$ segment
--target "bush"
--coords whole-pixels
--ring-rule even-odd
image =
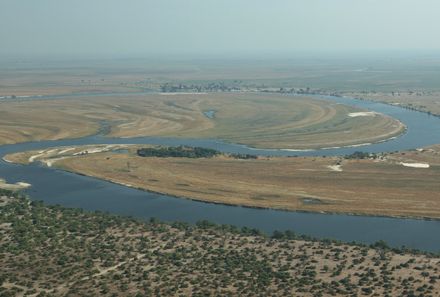
[[[221,153],[213,149],[198,147],[193,147],[179,146],[177,147],[170,147],[148,148],[142,148],[137,150],[137,155],[144,157],[175,157],[196,158],[210,158]]]

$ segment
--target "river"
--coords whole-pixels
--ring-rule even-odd
[[[77,207],[89,210],[98,210],[145,219],[154,217],[167,221],[183,221],[192,223],[204,219],[217,223],[251,227],[270,233],[276,230],[293,230],[298,233],[320,238],[331,238],[348,242],[353,241],[368,243],[383,240],[396,247],[404,246],[427,251],[440,252],[440,221],[432,220],[400,219],[394,218],[294,212],[220,205],[194,201],[146,192],[96,179],[41,166],[37,164],[25,165],[11,164],[0,160],[0,177],[6,178],[8,182],[24,181],[33,185],[26,192],[34,200],[42,200],[50,204],[58,204],[68,207]],[[66,140],[31,142],[0,146],[0,156],[14,152],[58,146],[63,146],[104,143],[144,143],[170,145],[185,145],[209,147],[226,152],[284,156],[293,155],[322,156],[350,154],[355,151],[384,152],[412,149],[424,146],[440,143],[440,119],[421,112],[413,111],[394,106],[347,98],[320,96],[332,104],[344,104],[367,109],[389,115],[402,121],[407,127],[406,133],[394,139],[385,142],[358,147],[338,148],[310,151],[256,150],[242,145],[230,144],[218,140],[204,139],[188,139],[149,137],[123,139],[95,136]]]

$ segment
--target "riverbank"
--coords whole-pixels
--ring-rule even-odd
[[[0,189],[6,190],[17,191],[23,190],[28,188],[32,186],[31,185],[27,183],[23,182],[11,183],[7,183],[4,179],[0,178]]]
[[[104,145],[94,146],[59,148],[21,153],[5,156],[7,160],[25,164],[35,160],[48,166],[102,179],[123,185],[176,197],[220,204],[295,211],[399,217],[407,218],[440,219],[440,202],[438,198],[440,174],[440,146],[434,146],[423,150],[381,155],[373,155],[364,159],[349,159],[341,157],[260,157],[249,160],[236,159],[223,154],[212,158],[174,158],[138,157],[135,152],[139,145]]]
[[[221,139],[230,143],[244,144],[250,147],[277,149],[317,149],[331,147],[344,147],[369,143],[377,143],[400,135],[405,132],[405,125],[398,120],[378,112],[361,117],[353,117],[349,115],[368,111],[361,108],[331,102],[312,96],[284,96],[280,94],[243,92],[229,93],[219,93],[193,94],[177,93],[173,96],[164,96],[154,93],[132,94],[123,99],[118,94],[88,95],[21,101],[1,101],[3,114],[0,120],[0,144],[8,144],[38,140],[51,140],[81,137],[98,133],[101,123],[106,122],[106,136],[126,138],[152,136],[206,139]],[[215,117],[206,117],[205,110],[216,110]]]
[[[343,92],[342,94],[351,98],[357,98],[360,100],[369,100],[386,104],[397,106],[411,110],[423,112],[433,116],[440,117],[440,91],[418,90],[394,90],[396,91],[384,92]]]
[[[393,246],[405,246],[437,252],[440,242],[433,234],[437,234],[439,229],[438,221],[433,221],[364,216],[333,215],[235,207],[198,202],[140,191],[136,189],[110,183],[97,179],[69,173],[37,165],[19,166],[0,161],[0,175],[15,181],[25,180],[33,185],[27,192],[37,199],[42,199],[48,203],[94,210],[108,211],[117,214],[130,215],[139,218],[148,219],[153,216],[169,221],[179,220],[189,222],[204,219],[212,220],[218,223],[259,228],[266,231],[295,229],[302,233],[321,238],[335,238],[348,242],[355,240],[360,242],[371,243],[385,238]],[[326,97],[326,100],[335,104],[346,104],[369,110],[376,111],[398,119],[408,127],[406,133],[392,141],[361,147],[306,151],[258,150],[258,154],[269,156],[339,156],[351,154],[358,150],[375,153],[402,151],[440,143],[439,119],[399,107],[346,98]],[[72,146],[95,144],[126,144],[130,143],[147,144],[200,146],[227,152],[243,154],[256,154],[255,150],[243,146],[226,143],[212,139],[193,139],[152,137],[123,139],[94,136],[79,139],[25,143],[0,147],[0,155],[16,152],[32,150],[43,150],[49,147]],[[409,163],[426,163],[422,160],[414,160]],[[408,163],[406,160],[398,162]],[[414,170],[427,170],[414,168]],[[315,200],[307,199],[307,202]]]
[[[299,295],[306,291],[315,295],[331,295],[348,296],[373,292],[381,295],[400,296],[416,290],[427,295],[440,290],[438,274],[440,260],[437,255],[389,248],[385,242],[378,242],[370,246],[346,244],[328,240],[315,240],[297,235],[293,232],[275,232],[271,237],[265,236],[258,230],[224,225],[216,225],[206,221],[201,221],[194,225],[182,223],[163,223],[153,219],[147,223],[128,218],[99,213],[91,213],[76,209],[69,209],[58,206],[48,206],[3,192],[0,196],[0,223],[2,235],[0,241],[4,248],[0,256],[1,274],[0,293],[21,296],[40,293],[62,295],[73,292],[78,295],[91,295],[114,294],[120,296],[131,296],[136,293],[160,295],[226,295],[261,294],[274,296]]]

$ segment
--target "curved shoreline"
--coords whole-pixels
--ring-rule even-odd
[[[339,149],[352,148],[363,147],[383,143],[394,140],[406,134],[408,129],[402,122],[402,129],[393,136],[381,140],[375,141],[368,143],[363,143],[348,145],[330,147],[316,148],[303,148],[299,149],[291,148],[261,148],[250,146],[245,144],[228,142],[228,141],[221,139],[218,140],[232,145],[238,145],[250,150],[257,151],[275,151],[298,152],[314,152],[330,150]]]
[[[427,220],[440,220],[440,218],[436,218],[423,216],[393,215],[385,215],[360,212],[349,212],[327,211],[317,210],[319,211],[292,209],[279,207],[270,207],[242,204],[236,204],[217,201],[205,200],[183,195],[176,195],[165,192],[155,191],[145,188],[139,187],[109,179],[97,177],[59,168],[55,169],[83,176],[91,177],[121,185],[148,192],[178,198],[189,199],[187,200],[231,206],[236,206],[260,209],[282,210],[283,211],[329,214],[344,214],[357,216],[380,217]],[[344,146],[340,146],[312,149],[294,149],[276,148],[272,149],[252,147],[244,144],[231,143],[218,139],[214,139],[214,141],[232,145],[233,146],[239,146],[251,151],[270,152],[289,152],[297,153],[312,152],[321,153],[330,150],[337,150],[342,149],[364,147],[376,144],[385,143],[399,138],[407,133],[408,127],[401,121],[392,117],[389,115],[373,110],[374,114],[381,114],[382,116],[389,117],[401,124],[401,129],[397,135],[371,143],[363,143]],[[84,138],[102,137],[102,139],[115,139],[98,133],[92,136],[86,137]],[[7,155],[2,155],[1,160],[5,162],[17,164],[7,159]],[[314,97],[318,97],[322,99],[331,102],[327,97],[323,99],[321,95],[314,95]],[[364,101],[364,100],[356,98],[352,98],[357,101]],[[120,139],[129,140],[134,138],[118,138]],[[188,139],[179,137],[175,139],[187,140]],[[52,146],[49,148],[55,148],[60,146]],[[111,144],[103,142],[99,144]],[[346,100],[351,98],[342,97]],[[339,97],[331,96],[334,99]],[[75,138],[69,140],[75,141]],[[22,145],[26,145],[26,143],[21,143]],[[83,139],[82,137],[77,140]],[[204,140],[202,137],[200,140]]]
[[[248,198],[259,194],[250,187],[244,191],[237,188],[226,195],[222,192],[208,192],[203,183],[197,183],[198,178],[203,178],[192,171],[179,171],[182,177],[188,177],[187,183],[191,184],[192,191],[174,187],[173,181],[159,175],[155,175],[156,161],[148,162],[146,158],[134,159],[133,152],[143,145],[94,145],[47,148],[43,151],[33,151],[4,156],[3,160],[9,162],[16,162],[21,165],[32,164],[46,168],[52,168],[63,171],[82,176],[86,176],[124,186],[166,196],[224,205],[248,207],[253,208],[301,212],[356,215],[361,216],[371,216],[397,218],[406,218],[428,220],[440,220],[437,210],[410,206],[412,203],[422,203],[423,201],[414,197],[408,206],[407,211],[399,211],[399,204],[394,203],[390,200],[390,209],[385,211],[377,205],[381,203],[380,198],[371,200],[372,205],[367,205],[365,193],[368,193],[370,186],[368,182],[359,189],[357,204],[346,205],[339,207],[329,207],[324,204],[338,204],[343,203],[348,197],[335,194],[325,181],[322,185],[323,189],[328,189],[320,194],[313,191],[303,190],[297,193],[295,189],[284,184],[289,190],[291,197],[286,196],[278,191],[284,186],[274,181],[272,194],[279,194],[284,199],[265,199],[259,201]],[[299,170],[307,170],[302,168],[313,168],[322,173],[319,168],[328,168],[333,169],[329,165],[342,161],[338,156],[327,159],[321,157],[298,158],[276,157],[272,158],[276,163],[265,163],[266,168],[273,168],[271,164],[279,164],[275,167],[280,168],[280,159],[283,164],[287,162]],[[151,166],[152,172],[147,176],[135,169],[129,176],[125,174],[121,175],[114,170],[121,167],[121,162],[114,163],[106,160],[112,158],[112,151],[117,152],[115,160],[123,160],[123,164],[137,164],[133,168],[143,168],[143,166]],[[246,179],[246,173],[249,168],[261,168],[261,167],[251,167],[238,161],[240,163],[228,163],[236,174],[238,168],[248,168],[239,172],[244,175],[242,180],[239,176],[233,180],[248,182],[255,184],[265,179],[264,175],[256,175],[254,179]],[[391,195],[388,199],[400,199],[398,195],[403,193],[394,187],[383,189],[383,197],[387,192]],[[311,207],[304,203],[302,197],[314,197],[325,205]],[[223,168],[222,157],[218,161],[212,160],[200,161],[203,167],[208,164],[213,164],[211,168],[215,170],[216,166]],[[81,160],[74,161],[75,157],[86,151],[90,152],[90,156],[81,158],[91,158],[89,162],[95,166],[87,166],[87,161]],[[226,189],[231,180],[220,178],[216,186],[220,189]],[[339,179],[339,175],[334,177],[334,181],[340,180],[340,186],[342,190],[346,187],[350,189],[350,182],[346,183]],[[404,169],[401,173],[411,178],[416,178],[415,182],[420,181],[417,173],[405,173]],[[296,174],[290,174],[282,170],[280,176],[302,179]],[[160,163],[163,169],[167,168],[168,160],[172,163],[168,158]],[[197,165],[199,161],[187,159],[181,161]],[[344,166],[356,164],[356,161],[344,161]],[[256,161],[256,166],[260,166],[267,159],[263,157],[264,160]],[[391,162],[384,162],[392,167],[396,164],[391,158]],[[416,189],[405,194],[418,195]],[[435,193],[433,198],[431,194],[429,201],[435,204]],[[147,182],[146,178],[153,178],[155,183]],[[71,162],[64,163],[68,158],[73,158]],[[107,169],[99,170],[92,168],[103,168],[107,165]],[[433,185],[431,178],[430,185],[436,188],[435,181]],[[312,158],[319,163],[311,163]],[[67,151],[72,151],[71,153],[62,155]],[[384,174],[390,171],[384,168]],[[105,153],[101,158],[98,153]],[[322,176],[318,172],[316,177]],[[92,156],[95,152],[99,155]],[[126,152],[118,152],[122,149]],[[193,192],[197,189],[197,195]],[[390,181],[396,180],[391,177]],[[35,155],[39,159],[34,159]],[[371,161],[366,163],[373,164]],[[400,162],[401,165],[407,164]],[[375,180],[374,176],[371,181]]]
[[[100,136],[106,139],[113,139],[152,138],[157,137],[181,139],[183,140],[192,138],[200,140],[213,139],[233,145],[238,146],[252,150],[271,151],[317,151],[334,149],[366,146],[392,140],[396,137],[400,137],[406,133],[407,127],[402,121],[384,113],[376,111],[371,112],[369,109],[351,104],[339,103],[335,103],[331,100],[337,97],[326,98],[320,95],[307,94],[303,96],[300,96],[301,100],[313,100],[317,106],[328,107],[340,105],[344,107],[344,111],[349,112],[351,107],[356,110],[368,112],[378,116],[377,120],[366,120],[368,124],[373,124],[379,120],[378,132],[367,128],[366,125],[361,125],[357,122],[352,122],[341,129],[339,121],[346,122],[344,118],[344,112],[337,114],[338,123],[331,123],[316,130],[303,132],[299,131],[291,131],[288,133],[293,135],[294,139],[283,136],[279,136],[276,141],[270,141],[263,137],[261,142],[252,138],[247,140],[242,134],[243,143],[240,141],[240,137],[230,137],[230,139],[224,139],[221,137],[215,137],[215,130],[213,138],[210,138],[196,133],[195,136],[189,138],[181,135],[171,135],[143,136],[134,136],[127,134],[127,136],[115,137],[109,131],[105,120],[99,122],[100,126],[96,131],[89,131],[90,134],[70,137],[58,136],[50,140],[57,141],[70,139],[71,140]],[[292,97],[290,98],[299,97],[296,95],[285,95],[277,93],[257,92],[240,92],[240,94],[249,94],[264,96],[281,96],[284,98]],[[25,144],[29,142],[42,142],[47,140],[41,139],[34,141],[30,140],[14,140],[11,138],[9,142],[3,145]],[[146,93],[133,93],[129,95],[159,95],[162,93],[152,92]],[[94,92],[93,96],[114,96],[120,93],[114,93],[110,94],[104,93],[95,94]],[[328,130],[332,137],[322,139],[322,135],[327,134],[321,129]],[[76,97],[78,94],[72,94],[59,97]],[[223,92],[227,95],[234,95],[235,93]],[[350,119],[350,112],[345,117]],[[312,139],[312,142],[307,143],[307,139]],[[39,97],[39,99],[46,99],[46,97]],[[286,123],[290,122],[286,118]],[[304,135],[306,139],[301,139]]]
[[[379,103],[391,106],[397,106],[401,108],[409,110],[426,114],[426,115],[435,117],[440,118],[440,114],[434,113],[416,108],[407,106],[408,105],[397,105],[390,102],[377,100],[367,99],[369,98],[364,98],[357,96],[355,97],[342,95],[341,98],[350,98],[355,99],[360,101],[364,101],[374,103]]]
[[[149,193],[173,197],[178,199],[182,199],[204,203],[208,204],[221,205],[235,207],[240,207],[252,209],[256,209],[280,211],[286,212],[318,214],[337,215],[343,215],[361,217],[368,217],[387,218],[394,219],[413,220],[436,221],[440,222],[440,218],[421,216],[393,215],[386,215],[374,214],[358,212],[347,212],[325,211],[318,211],[294,209],[270,207],[258,206],[242,204],[236,204],[218,201],[205,200],[187,196],[171,194],[169,193],[157,191],[152,190],[117,181],[117,180],[102,178],[95,176],[69,170],[57,167],[53,167],[53,169],[73,174],[90,178],[96,179],[114,184],[123,186],[142,191]]]
[[[0,160],[0,174],[6,177],[11,182],[26,180],[34,186],[26,191],[34,199],[43,200],[50,204],[59,204],[69,207],[78,207],[90,210],[99,210],[146,219],[153,217],[168,221],[180,221],[193,222],[207,218],[213,222],[252,227],[271,232],[275,229],[282,230],[295,230],[299,233],[321,238],[333,238],[347,242],[354,240],[369,243],[385,238],[393,247],[402,245],[425,250],[436,251],[440,250],[440,240],[432,237],[440,228],[440,221],[429,219],[396,218],[342,214],[307,213],[267,209],[255,209],[248,207],[227,206],[154,194],[90,177],[85,177],[67,172],[31,165],[25,166],[11,164]],[[357,148],[349,148],[299,152],[261,150],[259,154],[270,156],[334,156],[347,155],[357,150],[362,150],[370,153],[413,149],[433,144],[440,143],[440,131],[439,118],[429,116],[423,112],[408,110],[401,107],[374,102],[334,97],[330,101],[376,110],[399,120],[407,125],[408,129],[405,134],[393,140],[374,145]],[[148,144],[201,146],[231,153],[248,153],[252,154],[252,150],[236,145],[227,144],[217,140],[183,139],[152,137],[125,139],[106,138],[96,136],[77,139],[31,142],[13,145],[0,145],[0,156],[10,153],[51,147],[93,144]]]

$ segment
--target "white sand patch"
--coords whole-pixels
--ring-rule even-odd
[[[6,157],[5,155],[2,159],[4,162],[9,163],[14,163],[14,162],[6,158]]]
[[[400,164],[406,167],[418,168],[422,168],[427,169],[425,168],[430,168],[430,165],[426,163],[407,163],[401,162]]]
[[[373,143],[360,143],[362,144],[357,144],[344,146],[340,146],[328,147],[322,148],[322,150],[339,149],[344,148],[362,147],[361,146],[371,145]]]
[[[167,96],[180,95],[205,95],[208,93],[204,92],[167,92],[163,93],[158,93],[161,95]]]
[[[58,151],[60,149],[52,149],[48,150],[44,153],[47,155],[53,154],[54,153]]]
[[[106,152],[113,149],[118,147],[118,145],[106,145],[108,146],[100,147],[94,147],[78,152],[73,154],[73,156],[81,155],[86,154],[92,154],[97,153]]]
[[[0,178],[0,189],[3,189],[15,191],[25,189],[31,186],[31,184],[23,182],[18,182],[14,184],[10,184],[5,181],[5,180]]]
[[[61,157],[57,158],[53,158],[51,159],[42,160],[42,164],[43,163],[48,167],[52,167],[53,164],[60,160],[66,159],[68,157]]]
[[[38,154],[34,155],[33,155],[28,159],[29,163],[31,163],[35,161],[37,159],[41,157],[49,155],[57,151],[57,149],[52,149],[50,150],[46,150],[38,151]]]
[[[355,147],[359,147],[363,146],[372,145],[372,143],[360,143],[362,144],[358,144],[347,146],[344,147],[353,147],[351,148]]]
[[[76,149],[73,147],[69,148],[68,148],[60,151],[58,154],[63,154],[70,151]]]
[[[28,160],[30,164],[31,163],[34,162],[36,159],[45,155],[45,153],[39,153],[41,154],[37,154],[30,157],[29,158]]]
[[[278,149],[281,151],[297,152],[303,152],[316,151],[313,149]]]
[[[38,154],[33,155],[29,157],[28,161],[31,163],[38,160],[44,163],[49,167],[55,162],[62,158],[54,158],[50,159],[50,158],[65,154],[74,150],[78,147],[65,147],[63,148],[52,149],[46,150],[38,151]],[[86,154],[91,154],[109,151],[116,148],[121,147],[121,145],[107,145],[103,146],[93,147],[88,147],[78,152],[71,154],[75,156]]]
[[[326,167],[332,170],[333,171],[340,172],[344,171],[343,170],[341,165],[330,165]]]
[[[375,112],[352,112],[354,113],[349,113],[348,116],[351,117],[362,117],[371,116],[375,116],[379,113]]]

